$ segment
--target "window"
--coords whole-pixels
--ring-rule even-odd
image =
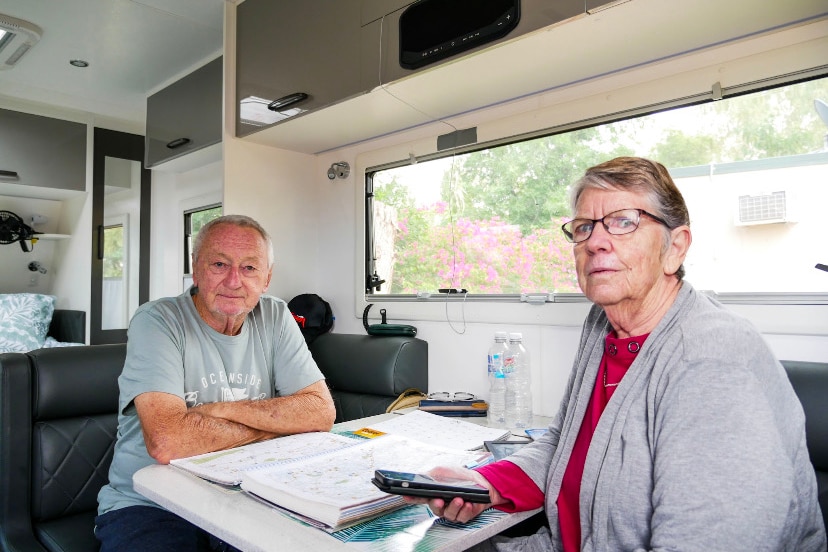
[[[187,289],[192,283],[192,248],[195,237],[200,229],[208,222],[222,216],[222,208],[220,204],[211,205],[190,210],[184,212],[184,289]]]
[[[128,260],[126,245],[124,241],[125,228],[123,223],[104,225],[103,232],[103,280],[102,303],[102,329],[116,329],[128,326],[127,303],[129,281],[126,277]]]
[[[466,288],[471,296],[513,296],[530,293],[579,293],[571,250],[559,228],[569,217],[568,188],[590,166],[619,155],[638,155],[665,163],[689,206],[694,242],[686,261],[687,278],[696,288],[721,293],[760,293],[805,294],[828,293],[828,277],[815,265],[828,262],[824,241],[825,206],[828,202],[828,123],[819,116],[820,101],[828,100],[828,77],[706,102],[701,98],[688,98],[683,106],[640,113],[624,118],[566,131],[561,130],[466,151],[371,169],[366,173],[366,294],[410,296],[443,288]]]

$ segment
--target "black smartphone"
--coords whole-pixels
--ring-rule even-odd
[[[372,483],[384,492],[394,494],[432,498],[440,498],[449,501],[455,497],[459,497],[468,502],[487,503],[491,501],[487,489],[478,485],[471,481],[457,480],[436,480],[427,475],[387,470],[376,470]]]

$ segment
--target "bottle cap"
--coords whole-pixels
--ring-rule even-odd
[[[509,339],[513,341],[522,341],[522,333],[518,332],[514,332],[509,334]]]
[[[495,335],[495,339],[504,339],[504,340],[508,338],[508,336],[507,332],[503,331],[498,331],[493,335]]]

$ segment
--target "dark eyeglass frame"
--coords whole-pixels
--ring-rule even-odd
[[[642,209],[631,208],[614,211],[598,219],[577,218],[562,225],[561,228],[568,242],[573,243],[580,243],[589,239],[591,236],[597,223],[601,222],[607,232],[611,235],[623,235],[631,233],[638,229],[640,222],[640,216],[645,215],[668,228],[671,228],[665,220]],[[583,239],[576,240],[574,232],[575,223],[581,225],[590,222],[592,227]],[[614,218],[628,220],[633,223],[628,227],[621,227],[610,225],[605,220]],[[619,216],[619,213],[632,212],[637,213],[637,218],[625,217]]]

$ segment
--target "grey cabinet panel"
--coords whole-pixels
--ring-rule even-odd
[[[15,184],[44,188],[79,191],[85,191],[87,126],[84,124],[8,110],[0,109],[0,171],[6,171],[17,174],[18,180],[7,180]]]
[[[217,143],[222,139],[223,58],[219,57],[148,98],[147,105],[146,144],[145,161],[148,168]]]
[[[361,53],[364,47],[361,32],[360,0],[246,0],[237,7],[236,76],[237,96],[236,135],[243,136],[285,120],[366,92],[380,83],[378,63],[363,62]],[[279,109],[267,109],[271,103],[292,96],[303,99]]]

